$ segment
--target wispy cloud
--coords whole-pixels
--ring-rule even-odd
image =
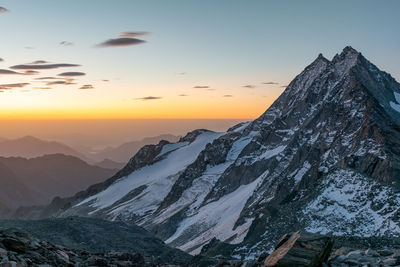
[[[54,69],[68,67],[78,67],[82,65],[76,64],[58,63],[55,64],[27,64],[15,65],[10,67],[11,69],[26,70],[31,70],[50,69]]]
[[[74,85],[77,83],[73,83],[73,79],[69,79],[64,81],[58,80],[60,81],[54,81],[48,82],[47,81],[46,86],[57,85]]]
[[[85,89],[94,89],[93,85],[89,84],[86,84],[82,86],[78,89],[84,90]]]
[[[65,46],[71,46],[74,44],[71,42],[67,41],[63,41],[59,43],[60,45]]]
[[[140,100],[144,101],[155,100],[162,99],[162,97],[150,96],[146,96],[148,97],[135,98],[135,100]]]
[[[109,80],[108,79],[104,79],[101,81],[105,82],[109,82]]]
[[[277,85],[280,83],[276,82],[262,82],[262,84],[269,85]]]
[[[227,94],[228,95],[223,95],[223,97],[228,97],[226,98],[233,97],[233,95]]]
[[[279,86],[282,88],[285,88],[289,85],[281,85],[283,86]]]
[[[185,94],[181,94],[177,96],[184,97],[189,96]]]
[[[30,70],[23,71],[22,73],[20,72],[18,72],[10,70],[4,69],[0,69],[0,75],[36,75],[40,73],[38,71]]]
[[[27,64],[45,64],[50,63],[44,60],[38,60],[30,63]]]
[[[18,75],[23,73],[19,73],[11,70],[4,69],[0,69],[0,75]]]
[[[43,90],[48,90],[53,88],[50,87],[35,87],[32,89]]]
[[[51,80],[60,79],[56,77],[38,77],[40,78],[35,78],[35,80],[40,80],[38,81],[45,80]]]
[[[58,75],[58,76],[71,77],[78,76],[82,76],[86,75],[86,73],[80,72],[64,72],[59,74]]]
[[[3,13],[7,13],[11,11],[9,10],[8,9],[4,7],[0,7],[0,14]]]
[[[137,38],[148,34],[148,32],[124,32],[120,34],[118,38],[109,39],[101,43],[96,45],[96,47],[116,47],[131,46],[146,43],[146,42],[147,41]]]
[[[114,39],[110,39],[104,42],[97,45],[97,47],[114,47],[129,46],[142,44],[146,42],[146,41],[140,39],[132,38],[118,38]]]
[[[36,75],[40,74],[40,72],[32,70],[27,70],[22,73],[25,75]]]
[[[241,87],[245,88],[249,88],[252,89],[257,87],[254,85],[245,85]]]
[[[30,84],[28,83],[14,83],[12,84],[0,84],[0,90],[8,90],[16,88],[22,88]]]
[[[194,86],[193,88],[200,89],[207,89],[211,87],[204,85],[196,85],[198,86]]]
[[[140,37],[146,35],[150,34],[148,33],[150,32],[124,32],[120,33],[119,37],[122,38],[135,38]]]
[[[5,60],[2,58],[0,58],[0,62],[3,62]]]

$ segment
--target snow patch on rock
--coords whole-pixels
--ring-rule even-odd
[[[306,230],[310,232],[325,234],[331,233],[337,235],[351,235],[367,237],[372,236],[394,235],[399,236],[400,228],[397,218],[400,211],[400,193],[396,193],[391,187],[382,184],[375,180],[349,170],[339,170],[327,176],[321,186],[322,191],[318,197],[305,208],[304,214],[308,216],[310,222]]]

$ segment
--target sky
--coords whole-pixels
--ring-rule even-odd
[[[279,1],[255,0],[251,1],[217,0],[192,1],[77,0],[60,1],[48,0],[0,0],[0,22],[1,28],[0,59],[0,120],[73,119],[240,119],[253,119],[262,114],[282,92],[288,83],[321,53],[330,59],[347,45],[351,45],[379,67],[400,81],[400,34],[398,34],[400,2],[396,0],[374,1],[365,0],[341,1]]]

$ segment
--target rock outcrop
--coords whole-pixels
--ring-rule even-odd
[[[342,248],[335,250],[331,255],[328,262],[326,264],[332,267],[365,266],[400,266],[400,249],[380,249],[376,250],[372,249],[359,249],[342,247]]]
[[[327,260],[330,254],[333,244],[331,238],[314,234],[302,233],[298,231],[294,233],[284,235],[278,243],[275,249],[266,259],[264,263],[265,267],[288,267],[292,266],[305,267],[317,267]]]
[[[73,250],[57,245],[37,239],[27,233],[17,229],[0,230],[0,266],[21,266],[19,267],[44,265],[51,266],[139,266],[155,266],[152,264],[146,263],[143,257],[137,253],[92,253],[85,251]]]
[[[69,218],[57,218],[31,221],[27,220],[0,220],[0,229],[7,233],[12,233],[5,229],[13,228],[21,229],[12,237],[11,235],[3,240],[3,244],[11,251],[23,253],[29,248],[32,238],[32,236],[46,243],[59,245],[73,251],[85,251],[91,255],[110,255],[114,252],[133,254],[139,254],[148,262],[160,264],[169,264],[184,265],[192,259],[192,256],[182,251],[168,246],[161,240],[141,227],[121,222],[112,222],[100,219],[88,218],[71,217]],[[30,235],[20,234],[24,232],[30,233]]]

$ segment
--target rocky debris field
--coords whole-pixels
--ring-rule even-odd
[[[89,218],[70,217],[68,218],[54,218],[50,219],[29,221],[30,220],[0,220],[0,230],[11,228],[16,228],[28,233],[38,239],[52,244],[56,244],[77,251],[87,251],[91,254],[96,255],[107,255],[111,252],[115,251],[120,252],[137,253],[143,256],[146,262],[153,262],[167,264],[182,264],[190,261],[192,256],[177,249],[167,246],[164,242],[142,228],[137,226],[122,222],[113,222],[99,219]]]
[[[277,244],[274,251],[269,255],[261,255],[258,260],[244,260],[208,257],[200,255],[179,264],[166,264],[161,257],[155,254],[152,258],[144,257],[139,253],[132,252],[91,252],[86,250],[72,249],[41,240],[22,230],[16,228],[0,229],[0,267],[17,266],[131,266],[205,266],[212,266],[259,267],[263,266],[272,267],[289,267],[293,266],[300,267],[336,267],[359,266],[365,267],[372,266],[400,266],[400,249],[360,249],[345,247],[334,249],[335,238],[316,234],[312,234],[298,231],[294,233],[285,234]]]
[[[316,234],[302,233],[298,232],[285,234],[277,244],[274,251],[265,259],[264,266],[269,267],[301,266],[314,267],[322,266],[323,267],[336,267],[359,266],[365,267],[374,266],[400,266],[400,249],[390,249],[386,248],[382,249],[359,249],[347,247],[341,247],[333,250],[334,238]],[[340,239],[338,243],[343,243]],[[259,261],[258,266],[262,266]]]
[[[12,228],[0,231],[0,266],[36,266],[40,265],[61,266],[155,266],[146,263],[143,257],[138,253],[90,253],[86,251],[71,250],[61,246],[52,244],[48,242],[38,240],[31,235],[18,229]]]
[[[332,253],[328,262],[328,266],[336,267],[355,266],[400,266],[400,249],[387,249],[375,250],[371,249],[361,250],[357,250],[350,248],[343,247],[337,250]]]

